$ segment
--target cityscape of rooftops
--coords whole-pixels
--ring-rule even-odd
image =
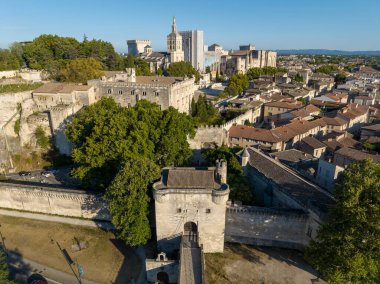
[[[189,1],[80,1],[14,0],[0,4],[0,284],[137,284],[310,283],[377,283],[380,278],[380,134],[380,2],[376,0],[316,1]]]

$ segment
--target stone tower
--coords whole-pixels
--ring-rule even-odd
[[[161,180],[153,185],[153,194],[155,201],[155,208],[156,230],[158,250],[166,252],[173,252],[180,248],[181,236],[192,235],[197,239],[198,244],[203,246],[204,252],[223,252],[224,246],[224,237],[226,210],[226,203],[230,192],[229,187],[224,181],[226,177],[226,163],[222,160],[217,167],[201,168],[179,168],[171,167],[163,169]]]
[[[172,27],[172,31],[167,37],[167,48],[168,52],[170,55],[170,63],[184,61],[184,53],[182,49],[182,36],[177,32],[176,23],[176,19],[177,18],[173,17]]]

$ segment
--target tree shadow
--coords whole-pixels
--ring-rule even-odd
[[[17,283],[27,283],[27,279],[32,272],[40,274],[43,271],[33,271],[32,267],[28,264],[24,262],[22,254],[16,249],[14,250],[6,250],[8,266],[10,271],[9,278]]]
[[[267,247],[257,247],[255,246],[254,248],[259,251],[268,255],[269,259],[275,259],[279,261],[287,263],[290,266],[294,266],[307,272],[313,275],[317,278],[321,278],[322,276],[319,272],[312,268],[306,261],[302,252],[295,250],[287,249],[283,248]]]
[[[247,245],[240,244],[236,243],[226,243],[225,245],[227,249],[231,250],[234,253],[253,263],[260,264],[264,265],[264,264],[260,259],[260,257],[256,255],[252,252]]]

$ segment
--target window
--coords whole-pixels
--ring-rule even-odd
[[[178,208],[177,211],[177,213],[181,213],[182,212],[181,208]]]
[[[131,92],[131,95],[135,95],[133,94],[135,93],[133,89]]]
[[[158,97],[159,96],[159,92],[155,91],[155,96]]]
[[[124,91],[120,90],[119,89],[118,94],[122,94],[123,92]]]
[[[206,213],[211,213],[211,209],[207,208],[206,211]]]
[[[111,94],[113,92],[111,91],[113,90],[109,89],[107,90],[107,94]]]
[[[146,96],[146,91],[143,91],[142,94],[144,96]]]

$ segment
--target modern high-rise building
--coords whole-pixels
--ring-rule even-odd
[[[128,49],[128,54],[135,56],[137,56],[141,53],[144,53],[145,51],[145,47],[150,46],[151,46],[151,44],[150,40],[129,40],[127,41]]]
[[[185,31],[179,32],[182,37],[182,48],[184,52],[184,60],[191,63],[194,68],[201,71],[204,71],[204,32],[199,30],[195,30],[193,31]]]

